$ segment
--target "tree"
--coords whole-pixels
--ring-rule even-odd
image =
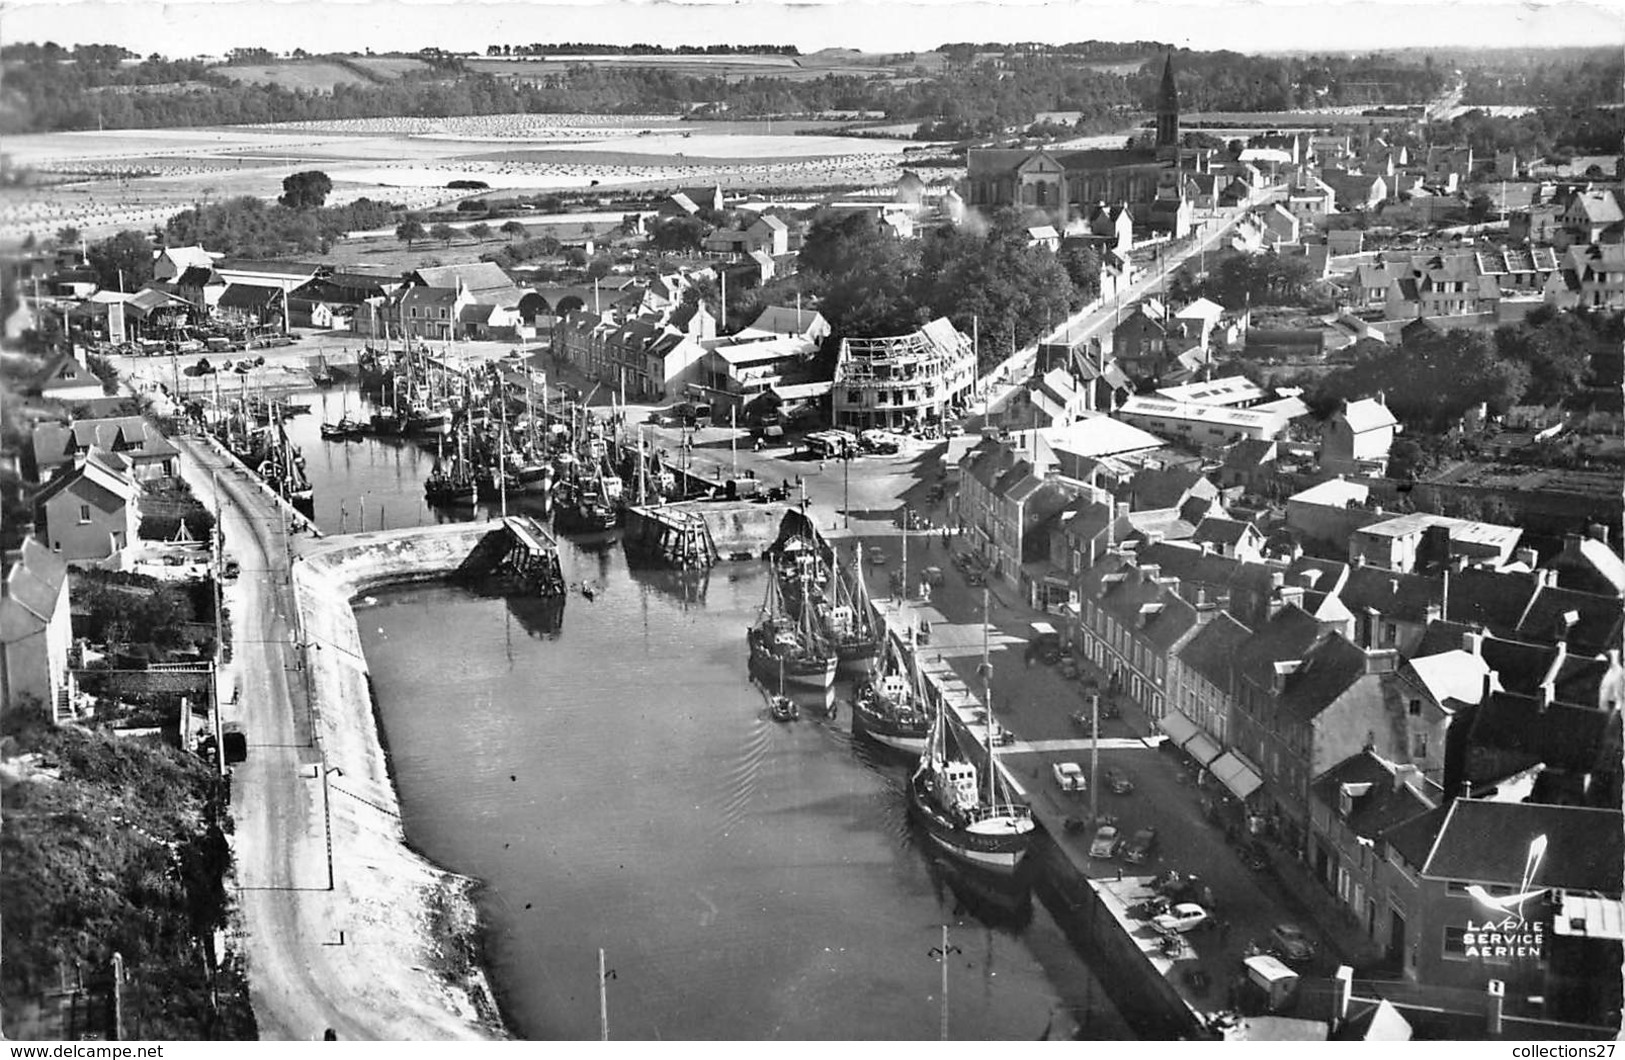
[[[601,279],[610,274],[612,266],[612,260],[605,254],[597,254],[588,262],[586,270],[586,278],[590,281]]]
[[[1591,365],[1592,353],[1598,339],[1592,328],[1577,314],[1553,311],[1544,306],[1530,313],[1520,325],[1504,325],[1495,332],[1495,347],[1501,357],[1526,366],[1531,381],[1527,398],[1531,403],[1553,404],[1562,402],[1580,392]]]
[[[510,220],[503,224],[500,229],[501,233],[508,237],[510,241],[528,237],[528,228],[518,220]]]
[[[685,216],[659,219],[651,224],[648,239],[650,246],[659,254],[696,252],[701,248],[707,229],[703,222],[691,217]]]
[[[88,247],[87,258],[100,286],[106,289],[135,291],[149,281],[153,274],[153,243],[146,233],[132,230],[126,230]]]
[[[482,242],[489,238],[493,232],[492,226],[484,222],[480,222],[472,225],[468,229],[468,234],[476,240]]]
[[[323,206],[332,189],[332,180],[322,171],[305,171],[292,174],[283,180],[283,194],[278,201],[281,205],[300,210],[315,208]]]
[[[81,234],[79,229],[70,225],[58,229],[55,236],[57,244],[61,246],[72,246],[80,242]]]
[[[432,226],[429,230],[429,235],[447,246],[457,234],[457,230],[447,223],[441,222]]]
[[[396,236],[399,241],[406,242],[410,250],[417,241],[425,239],[428,235],[422,223],[414,219],[407,219],[399,224],[396,229]]]

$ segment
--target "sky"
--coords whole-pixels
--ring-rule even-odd
[[[0,0],[0,42],[108,43],[166,56],[219,55],[233,47],[258,46],[275,51],[412,51],[431,45],[454,51],[483,50],[487,44],[580,41],[626,44],[791,43],[806,53],[830,46],[872,51],[923,51],[954,41],[1158,40],[1190,48],[1246,51],[1361,50],[1429,45],[1455,47],[1625,46],[1625,19],[1616,0],[1345,0],[1088,0],[1005,0],[971,3],[954,0],[805,0],[795,4],[747,0],[573,0],[564,3],[520,0]]]

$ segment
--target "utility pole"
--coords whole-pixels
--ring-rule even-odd
[[[609,1034],[607,1012],[607,981],[616,976],[613,970],[606,971],[605,958],[605,951],[600,947],[598,955],[599,1004],[600,1026],[600,1041],[609,1041]]]
[[[214,604],[215,650],[213,664],[213,724],[215,743],[217,776],[224,778],[226,774],[225,751],[223,741],[223,728],[221,716],[220,670],[224,657],[223,630],[223,595],[222,578],[224,563],[222,537],[220,488],[217,469],[211,469],[211,479],[215,502],[215,522],[213,535],[214,549]]]

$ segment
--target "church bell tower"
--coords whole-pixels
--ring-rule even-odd
[[[1179,105],[1177,89],[1172,68],[1172,51],[1167,56],[1157,99],[1156,120],[1156,147],[1160,153],[1176,152],[1179,145]]]

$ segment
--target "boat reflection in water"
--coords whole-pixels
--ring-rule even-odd
[[[927,860],[933,884],[942,898],[944,889],[955,899],[953,912],[957,915],[972,917],[988,927],[1018,935],[1032,922],[1034,910],[1032,890],[1034,871],[1030,865],[1021,865],[1014,874],[992,873],[980,870],[953,859],[947,855],[922,846],[927,853]]]
[[[556,640],[562,635],[566,597],[558,596],[546,597],[518,594],[506,594],[503,598],[508,610],[530,637],[539,639]]]

